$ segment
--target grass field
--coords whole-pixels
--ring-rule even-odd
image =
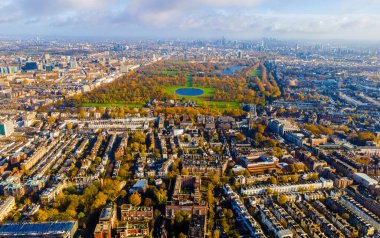
[[[250,72],[250,76],[256,77],[260,77],[262,73],[262,71],[260,70],[254,70]]]
[[[187,78],[186,87],[192,87],[193,85],[193,77],[192,76],[188,76]]]
[[[221,110],[230,109],[241,109],[241,105],[239,102],[231,101],[226,102],[220,101],[208,101],[204,100],[200,102],[201,106],[202,104],[207,106],[213,108]]]
[[[130,108],[143,108],[144,104],[142,103],[84,103],[80,105],[83,107],[117,107],[124,107],[128,106]]]
[[[176,70],[158,70],[150,72],[154,75],[160,75],[175,76],[182,73],[188,75],[192,74],[190,73],[192,72],[188,72]]]
[[[179,71],[177,70],[169,71],[171,70],[155,70],[157,71],[152,71],[152,74],[159,75],[164,75],[173,76],[178,75]]]

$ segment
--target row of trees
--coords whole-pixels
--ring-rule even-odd
[[[278,98],[281,94],[281,92],[279,87],[274,77],[272,72],[269,72],[269,77],[268,74],[267,69],[264,64],[260,62],[256,64],[247,72],[256,71],[257,71],[261,72],[261,74],[257,76],[252,76],[248,77],[248,82],[249,88],[253,89],[258,92],[260,92],[267,97],[274,98]]]
[[[312,134],[317,135],[332,135],[334,132],[331,128],[320,125],[308,124],[303,124],[303,127],[307,130],[311,132]]]

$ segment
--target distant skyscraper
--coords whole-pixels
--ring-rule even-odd
[[[32,70],[37,70],[38,68],[38,66],[36,62],[27,62],[23,68],[23,70],[27,71]]]
[[[223,35],[221,42],[222,45],[224,46],[226,44],[226,40],[224,36]]]
[[[73,57],[70,61],[70,68],[75,69],[77,68],[77,62],[75,57]]]

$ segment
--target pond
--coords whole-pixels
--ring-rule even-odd
[[[204,91],[202,89],[194,88],[180,88],[175,91],[175,94],[182,96],[200,96],[204,94]]]
[[[240,69],[244,67],[245,66],[234,65],[236,66],[230,66],[226,68],[223,69],[222,72],[223,75],[231,75],[233,74]]]

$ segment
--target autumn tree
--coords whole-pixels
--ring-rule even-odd
[[[141,195],[139,193],[135,192],[136,193],[131,194],[128,200],[130,204],[134,205],[132,206],[136,206],[140,205],[141,201]]]
[[[34,216],[35,221],[42,222],[42,221],[46,221],[48,219],[48,215],[43,209],[39,209],[34,215],[33,218]]]
[[[220,230],[219,229],[215,229],[213,232],[213,238],[219,238],[220,236]]]
[[[72,130],[73,128],[73,123],[68,123],[67,122],[66,127],[68,130]]]
[[[158,204],[165,204],[167,200],[167,197],[166,190],[162,189],[158,190],[159,189],[155,189],[154,192],[154,197],[156,200]]]
[[[181,174],[184,175],[189,175],[189,170],[185,168],[182,168],[181,170]]]
[[[152,199],[148,198],[145,198],[144,201],[144,206],[151,206],[152,204]]]
[[[282,205],[288,202],[288,197],[286,195],[282,194],[280,196],[279,194],[278,201],[280,205]]]
[[[103,192],[99,192],[95,197],[94,201],[92,205],[92,209],[95,210],[100,208],[106,205],[107,199],[107,194],[106,196]]]

